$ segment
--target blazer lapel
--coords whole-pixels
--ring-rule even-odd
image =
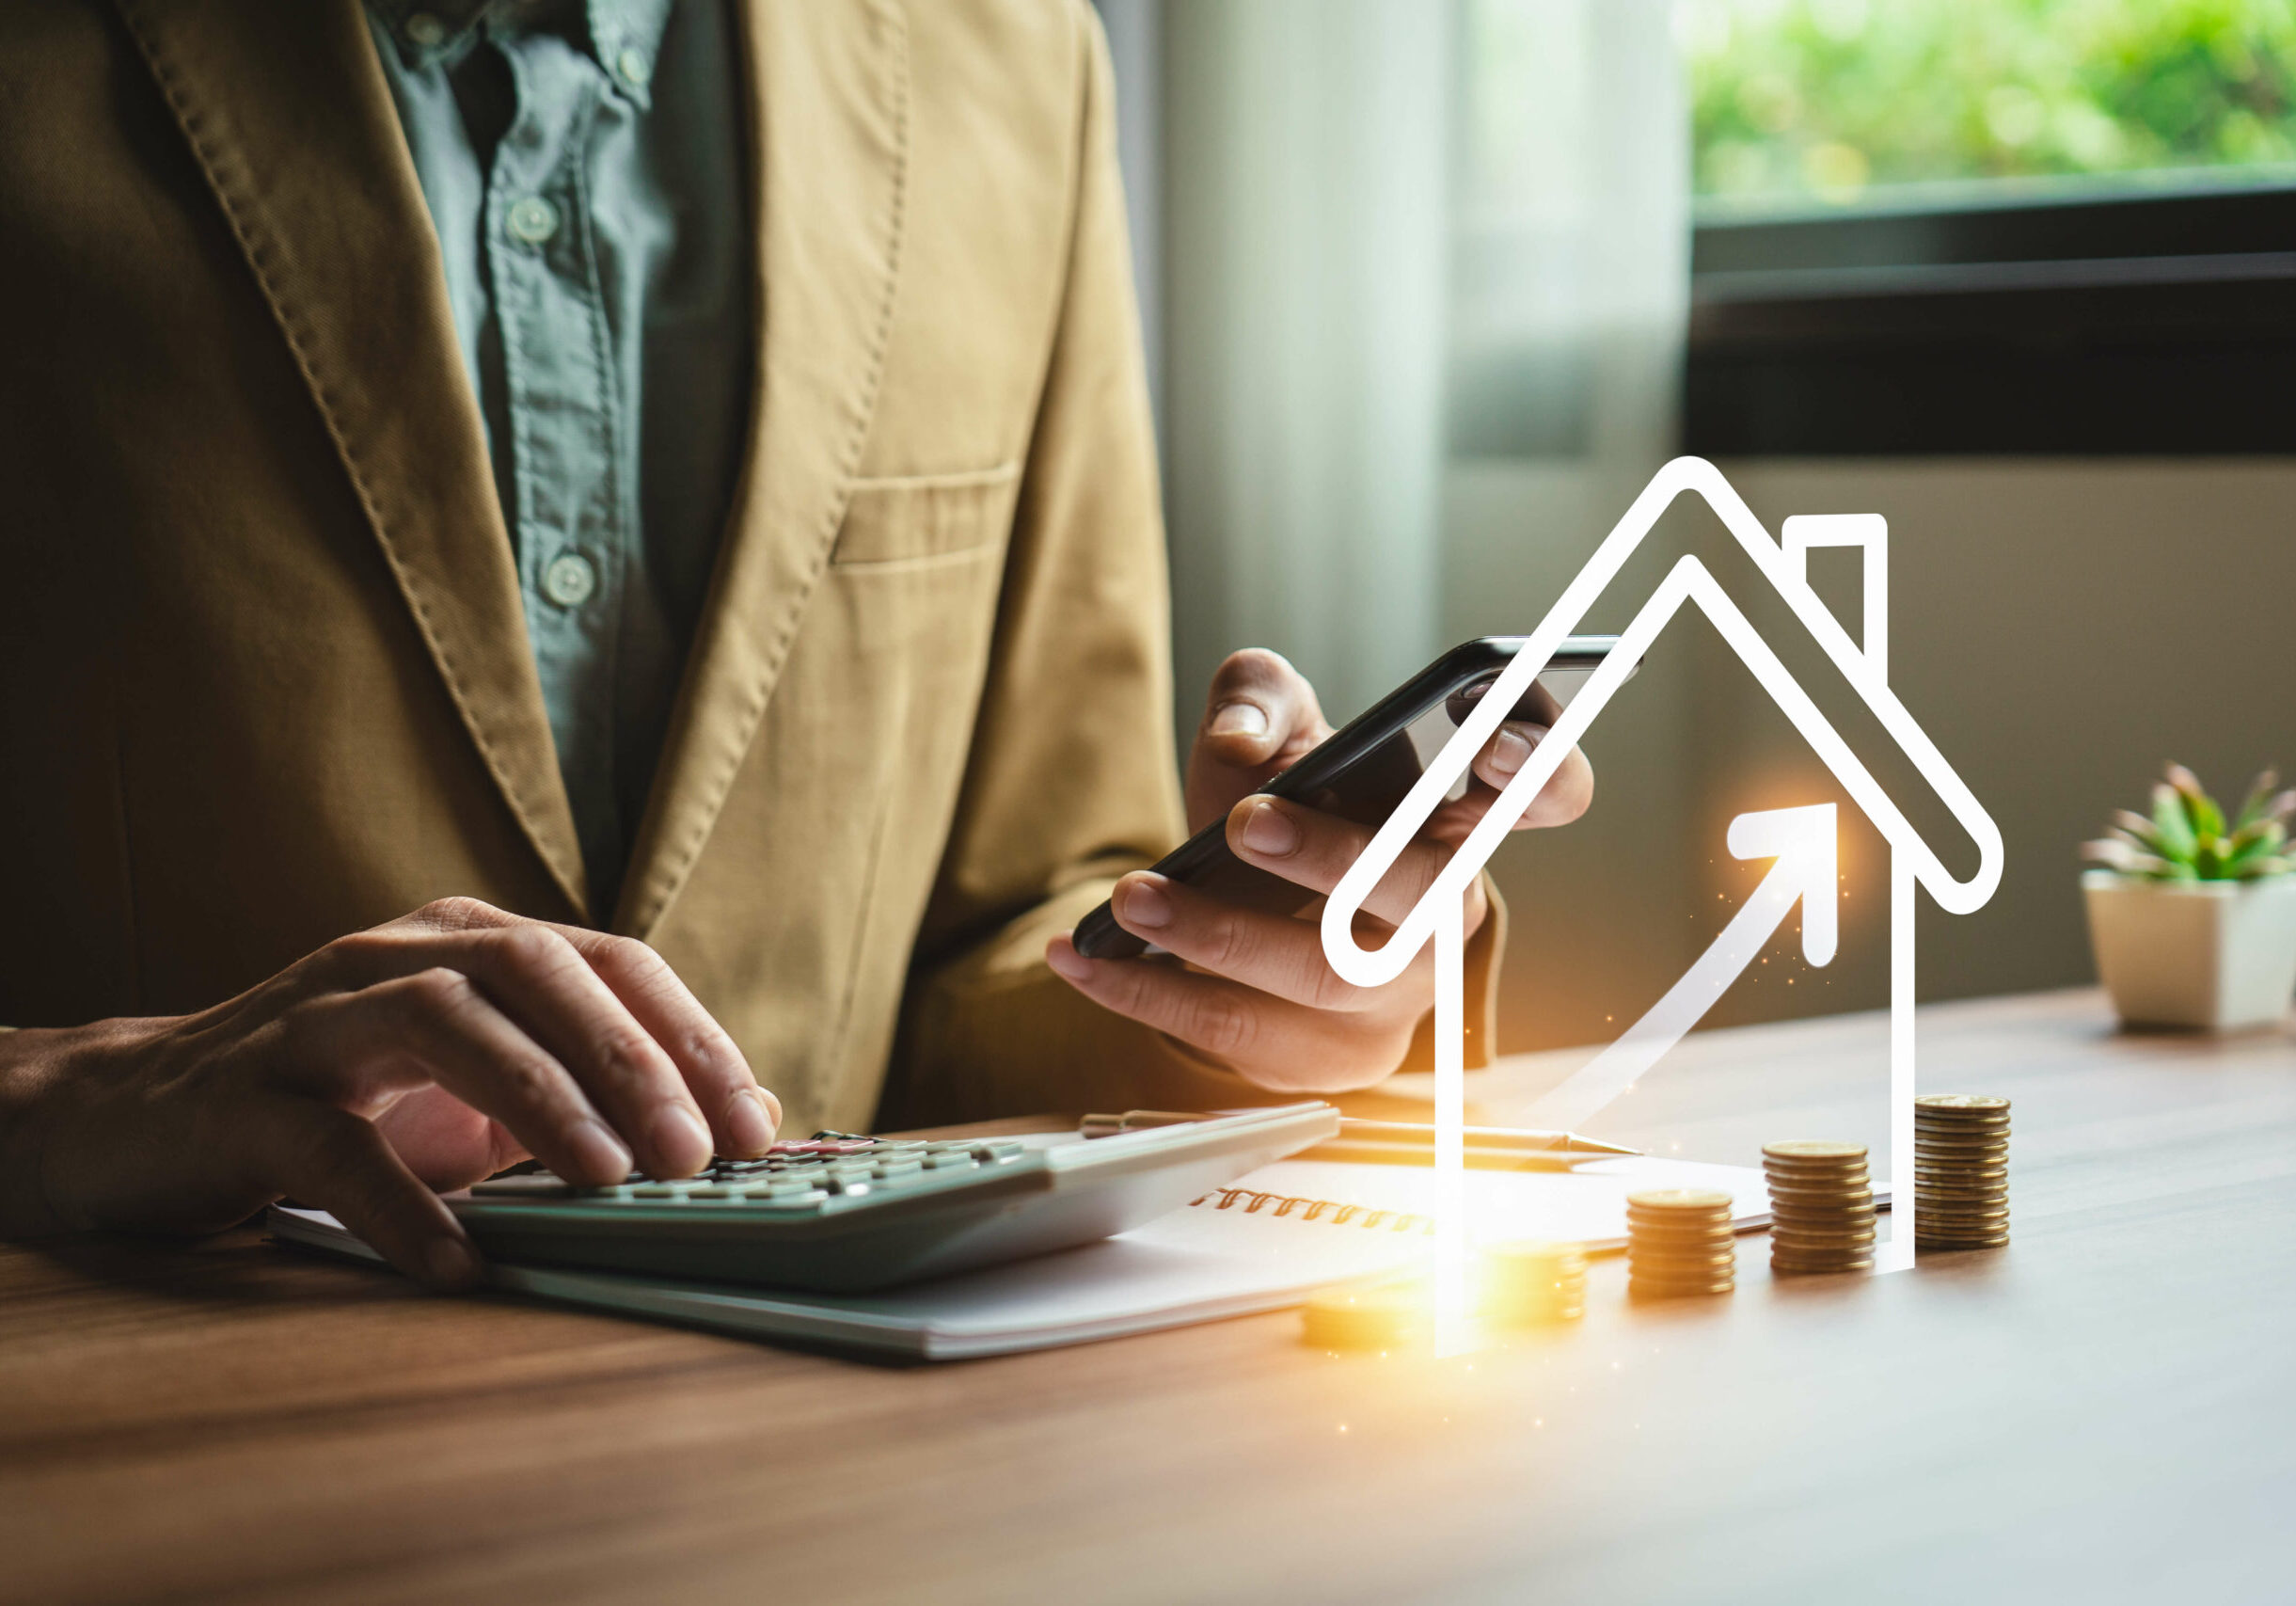
[[[435,233],[357,0],[118,0],[119,8],[189,142],[323,414],[356,496],[438,672],[489,771],[578,918],[586,915],[586,887],[578,843],[527,638],[512,551],[486,454],[480,415],[457,351]]]
[[[742,8],[755,248],[752,319],[763,342],[752,379],[750,440],[734,507],[614,923],[616,930],[648,936],[690,873],[750,747],[839,528],[871,421],[892,314],[904,217],[909,89],[905,17],[896,0],[756,0]]]

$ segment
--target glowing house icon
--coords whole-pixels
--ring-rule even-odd
[[[1945,911],[1968,914],[1987,902],[2003,873],[2000,830],[1888,686],[1886,523],[1876,515],[1788,517],[1775,541],[1711,463],[1688,456],[1668,463],[1644,489],[1331,895],[1322,919],[1322,948],[1344,979],[1367,987],[1395,979],[1430,939],[1436,944],[1436,1136],[1439,1181],[1448,1193],[1449,1255],[1438,1249],[1437,1301],[1459,1301],[1463,1246],[1457,1223],[1463,1109],[1462,897],[1508,833],[1667,625],[1686,603],[1702,610],[1882,835],[1889,847],[1891,897],[1891,1174],[1896,1187],[1890,1241],[1876,1251],[1877,1271],[1912,1265],[1913,1032],[1915,890],[1919,885]],[[1355,941],[1354,915],[1567,634],[1573,633],[1668,507],[1685,491],[1702,495],[1979,851],[1978,866],[1966,880],[1956,880],[1698,557],[1683,556],[1637,612],[1613,650],[1407,917],[1380,947],[1366,949]],[[1781,871],[1798,848],[1823,847],[1827,896],[1805,898],[1804,945],[1813,963],[1832,957],[1831,805],[1738,817],[1730,845],[1742,857],[1777,857]],[[1863,549],[1863,641],[1855,644],[1806,581],[1811,546],[1846,546]],[[1685,980],[1628,1036],[1640,1049],[1590,1068],[1597,1090],[1664,1050],[1713,1000]],[[1792,877],[1773,874],[1778,898],[1781,915],[1796,894]],[[1720,985],[1736,974],[1723,962]]]

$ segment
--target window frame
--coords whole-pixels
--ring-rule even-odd
[[[2288,376],[2296,369],[2296,184],[2277,181],[2088,190],[2037,200],[2004,184],[2001,199],[1760,218],[1707,217],[1695,224],[1683,423],[1685,449],[1715,456],[2089,455],[2094,454],[2243,455],[2296,453],[2296,408]]]

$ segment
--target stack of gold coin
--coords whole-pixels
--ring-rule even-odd
[[[1583,1315],[1587,1262],[1581,1247],[1575,1243],[1532,1242],[1503,1244],[1484,1250],[1479,1312],[1482,1320],[1494,1328],[1525,1328],[1576,1320]]]
[[[2009,1241],[2009,1216],[2007,1180],[2010,1108],[2007,1099],[1972,1095],[1929,1095],[1915,1100],[1915,1240],[1920,1248],[1956,1249],[2002,1247]]]
[[[1772,1213],[1771,1263],[1774,1273],[1813,1274],[1870,1271],[1876,1231],[1866,1149],[1861,1144],[1818,1140],[1789,1140],[1766,1144],[1763,1152]]]
[[[1734,1287],[1734,1249],[1732,1221],[1734,1200],[1727,1192],[1700,1189],[1663,1189],[1627,1195],[1629,1293],[1639,1297],[1656,1297],[1729,1293]]]
[[[1428,1283],[1414,1280],[1356,1283],[1325,1289],[1309,1297],[1304,1309],[1304,1340],[1309,1346],[1330,1350],[1398,1350],[1413,1345],[1426,1335],[1432,1324],[1432,1294]]]

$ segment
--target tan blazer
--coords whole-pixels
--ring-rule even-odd
[[[1041,965],[1042,944],[1176,839],[1164,564],[1102,43],[1082,0],[755,0],[742,8],[759,316],[746,459],[707,605],[619,908],[592,908],[526,636],[505,526],[451,325],[435,240],[356,0],[11,0],[0,12],[0,298],[14,330],[0,367],[0,1020],[25,1026],[194,1009],[226,998],[331,938],[455,893],[552,919],[610,925],[655,944],[734,1035],[799,1129],[870,1123],[892,1072],[887,1120],[1105,1105],[1244,1103],[1252,1089],[1073,994]]]

